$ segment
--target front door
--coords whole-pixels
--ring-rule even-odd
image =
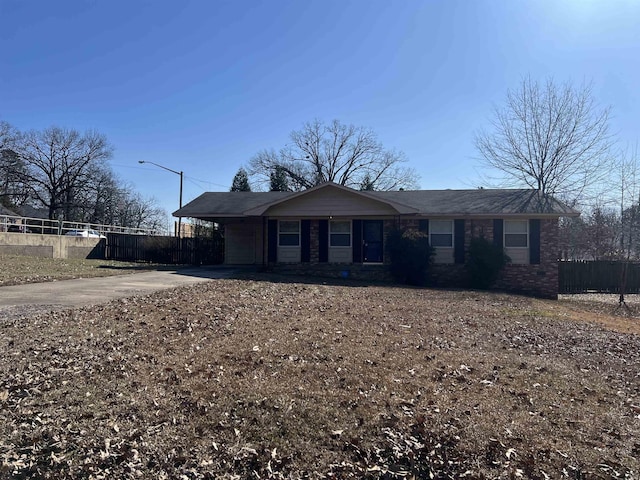
[[[383,262],[383,220],[363,220],[363,261],[371,263],[379,263]]]

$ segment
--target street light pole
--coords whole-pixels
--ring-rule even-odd
[[[182,209],[183,189],[183,171],[177,171],[161,165],[151,161],[139,160],[138,163],[143,164],[148,163],[177,175],[179,175],[180,179],[179,202],[179,208]],[[179,216],[178,225],[176,232],[176,236],[180,238],[181,236],[181,221],[183,217]]]

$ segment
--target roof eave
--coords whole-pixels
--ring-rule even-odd
[[[510,218],[528,218],[553,219],[563,217],[579,217],[581,212],[561,213],[542,213],[520,212],[513,212],[507,213],[503,212],[485,213],[456,212],[435,213],[421,212],[416,216],[428,218],[456,218],[465,219],[470,218],[477,219]]]

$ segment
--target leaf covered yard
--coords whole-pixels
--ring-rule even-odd
[[[304,478],[636,478],[640,473],[640,338],[633,319],[615,330],[598,322],[608,315],[577,303],[544,301],[504,294],[313,283],[291,283],[258,276],[245,279],[221,280],[121,300],[90,308],[30,314],[0,311],[0,465],[1,478],[181,478],[185,479]]]

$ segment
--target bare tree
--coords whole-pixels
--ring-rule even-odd
[[[613,188],[619,195],[619,228],[618,239],[619,245],[617,258],[622,264],[620,279],[619,306],[627,307],[625,300],[629,263],[637,251],[640,234],[640,171],[638,161],[637,145],[633,152],[621,152],[615,164],[617,176]]]
[[[154,198],[145,198],[135,191],[132,185],[125,182],[118,178],[106,164],[100,164],[91,166],[90,180],[82,192],[82,197],[76,197],[82,200],[74,211],[77,220],[86,222],[137,228],[146,228],[158,230],[164,229],[167,223],[167,213],[158,205],[158,201]]]
[[[618,254],[617,234],[619,230],[619,219],[614,209],[608,208],[603,205],[596,205],[585,215],[583,235],[583,240],[586,256],[594,260],[613,260],[617,258]]]
[[[495,107],[491,132],[482,131],[476,136],[475,143],[485,165],[502,173],[502,180],[514,184],[539,190],[543,193],[574,199],[578,198],[588,186],[600,180],[605,173],[603,169],[611,143],[609,129],[610,108],[598,108],[593,99],[591,86],[586,84],[577,89],[570,84],[560,86],[548,79],[544,85],[525,77],[517,90],[507,91],[506,104],[501,108]]]
[[[156,199],[152,198],[143,198],[140,194],[136,193],[124,197],[118,211],[118,224],[131,227],[140,228],[146,228],[160,230],[165,228],[167,223],[167,212],[158,206]]]
[[[18,154],[13,149],[7,148],[0,151],[0,203],[9,206],[19,206],[24,204],[29,198],[29,190],[27,185],[23,181],[25,169],[24,163]]]
[[[25,169],[24,163],[16,151],[17,142],[19,137],[19,132],[12,126],[8,122],[0,121],[0,204],[13,207],[22,205],[28,198],[28,190],[22,179]]]
[[[558,240],[560,251],[560,259],[573,261],[586,259],[588,256],[587,248],[588,249],[587,225],[583,215],[579,217],[562,217],[559,219],[558,234]]]
[[[73,220],[73,210],[79,204],[78,200],[81,196],[80,192],[90,184],[92,167],[108,160],[111,156],[112,150],[104,136],[96,132],[89,131],[82,135],[76,131],[56,127],[52,127],[41,131],[32,131],[22,135],[18,151],[26,166],[24,182],[29,185],[34,199],[49,209],[49,218],[53,219],[58,213],[63,213],[65,218]]]
[[[5,121],[0,121],[0,151],[6,149],[14,147],[15,141],[17,137],[17,132],[12,125]]]
[[[75,195],[73,207],[69,207],[70,219],[85,222],[116,225],[119,206],[123,203],[123,199],[132,194],[132,188],[117,177],[107,163],[97,163],[90,166],[87,176],[87,180],[81,189]]]
[[[402,153],[384,148],[373,131],[367,128],[341,124],[337,119],[329,124],[316,120],[305,124],[301,130],[293,131],[290,135],[291,143],[282,148],[279,152],[272,150],[263,150],[251,159],[249,172],[255,179],[254,183],[269,186],[270,176],[276,169],[285,174],[289,188],[294,191],[300,191],[330,181],[358,189],[366,177],[375,190],[395,190],[401,188],[415,188],[418,177],[414,170],[403,166],[406,161]]]
[[[23,134],[6,122],[0,121],[0,201],[18,206],[28,204],[47,207],[51,219],[60,214],[67,220],[81,222],[156,229],[165,229],[168,216],[155,198],[144,198],[130,185],[124,182],[115,175],[108,162],[111,155],[111,148],[103,135],[90,131],[82,135],[74,130],[52,127],[43,131],[32,131]]]

